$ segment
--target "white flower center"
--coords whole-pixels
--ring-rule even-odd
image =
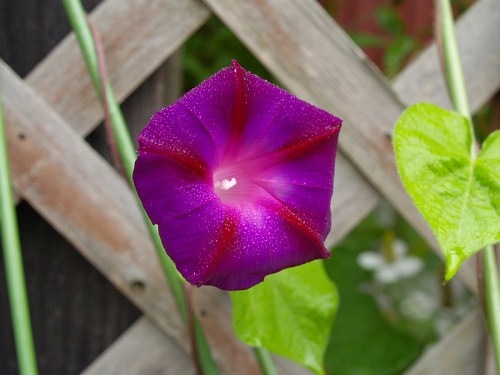
[[[237,182],[236,178],[232,177],[231,180],[224,179],[224,180],[215,182],[215,187],[220,189],[227,190],[228,190],[237,184]]]

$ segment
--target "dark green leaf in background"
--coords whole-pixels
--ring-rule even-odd
[[[418,42],[416,38],[406,35],[398,36],[388,44],[385,52],[383,57],[384,67],[385,72],[389,78],[394,77],[399,71],[402,67],[405,60],[411,53],[418,49]]]
[[[364,48],[382,47],[385,46],[386,42],[384,38],[378,35],[369,33],[354,32],[350,32],[349,35],[354,42],[361,47]]]
[[[404,34],[405,30],[405,26],[403,18],[399,15],[395,7],[391,6],[379,6],[376,10],[375,15],[377,23],[382,29],[386,31],[395,36]]]

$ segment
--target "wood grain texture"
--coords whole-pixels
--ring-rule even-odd
[[[38,215],[24,200],[17,209],[25,272],[37,359],[40,375],[49,374],[77,374],[93,360],[140,316],[140,311],[136,308],[120,293],[77,251],[55,230]],[[0,255],[0,375],[18,375],[19,371],[16,356],[5,278],[3,259]]]
[[[497,92],[500,85],[500,52],[499,48],[500,32],[500,7],[497,0],[482,0],[477,2],[458,20],[456,31],[470,105],[472,112],[476,111]],[[421,54],[404,70],[397,76],[393,83],[394,90],[406,105],[410,105],[420,101],[431,102],[450,109],[452,108],[451,103],[446,91],[442,73],[438,61],[436,45],[434,43]]]
[[[77,375],[140,316],[140,311],[70,244],[24,201],[17,209],[34,337],[40,375],[49,374]],[[18,1],[0,0],[0,56],[8,60],[10,66],[20,75],[24,76],[71,31],[62,4],[59,0]],[[0,374],[5,375],[19,374],[12,331],[2,256],[0,258]],[[82,0],[83,6],[88,10],[93,9],[100,0]],[[138,95],[133,93],[125,106],[131,106]],[[88,140],[95,148],[98,138],[93,134],[92,139]],[[154,103],[156,99],[150,93],[149,100]]]
[[[162,296],[161,274],[155,261],[154,253],[147,239],[146,230],[140,216],[137,204],[124,180],[54,112],[5,65],[0,63],[0,78],[2,86],[9,150],[16,150],[10,154],[13,183],[22,196],[46,218],[49,222],[102,271],[106,270],[107,274],[122,291],[131,291],[138,281],[144,282],[146,290],[133,292],[135,302],[147,300],[162,300],[156,296]],[[144,280],[155,276],[160,282],[149,284]],[[167,297],[167,305],[160,309],[172,308]]]
[[[142,317],[132,326],[88,367],[80,375],[136,375],[140,374],[155,375],[195,375],[191,358],[178,348],[174,342],[146,317]],[[273,356],[277,371],[282,375],[313,375],[310,371],[279,356]]]
[[[485,329],[483,316],[481,311],[477,308],[469,313],[456,327],[442,339],[432,347],[427,350],[411,368],[406,371],[404,375],[431,375],[452,374],[456,375],[485,374],[484,369],[485,340],[487,336]]]
[[[390,88],[382,75],[366,62],[360,49],[355,46],[339,26],[313,1],[258,0],[253,2],[220,0],[205,0],[206,4],[224,21],[282,83],[298,96],[328,110],[344,119],[344,124],[340,138],[341,150],[378,191],[385,197],[442,258],[442,254],[434,235],[408,196],[401,183],[395,163],[391,139],[392,126],[404,108]],[[459,271],[460,278],[472,290],[476,290],[475,271],[473,265],[465,263]]]
[[[364,178],[340,152],[337,156],[335,170],[335,185],[334,192],[331,203],[332,219],[332,227],[325,241],[325,245],[328,249],[332,249],[339,242],[353,229],[358,225],[360,221],[368,215],[379,203],[380,197]]]
[[[195,370],[192,364],[192,359],[179,349],[173,341],[146,318],[142,317],[132,326],[86,369],[80,374],[85,375],[136,375],[140,374],[155,375],[195,375]]]
[[[96,8],[91,17],[101,36],[110,80],[119,101],[123,101],[128,95],[172,54],[178,49],[187,37],[206,21],[210,12],[195,0],[107,0]],[[78,46],[72,33],[66,38],[26,77],[26,81],[68,123],[81,135],[85,135],[102,120],[102,110],[93,88]]]

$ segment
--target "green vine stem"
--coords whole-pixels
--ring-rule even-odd
[[[441,40],[444,62],[446,82],[448,87],[448,91],[455,109],[464,116],[470,119],[471,117],[463,72],[457,43],[451,6],[449,0],[440,0],[437,15],[441,17],[438,21],[438,30],[437,37]]]
[[[489,245],[483,250],[484,264],[484,280],[486,300],[486,307],[489,327],[492,338],[497,367],[500,367],[500,288],[500,283],[497,264],[495,256],[495,251],[493,245]]]
[[[136,156],[136,152],[122,113],[111,86],[107,79],[103,90],[101,90],[99,67],[99,61],[92,33],[86,19],[86,15],[80,0],[62,0],[71,25],[74,30],[97,94],[101,98],[105,95],[108,108],[117,148],[127,179],[133,188],[132,174]],[[189,327],[189,323],[186,297],[183,287],[183,282],[179,276],[173,263],[164,250],[156,227],[152,225],[143,209],[142,211],[155,249],[184,323]],[[196,318],[194,327],[199,363],[204,375],[215,375],[219,373],[210,353],[208,345],[199,322]],[[142,207],[137,195],[138,205]]]
[[[256,347],[254,347],[253,350],[255,355],[257,359],[263,375],[278,375],[273,362],[270,354],[268,350],[264,348]]]
[[[34,346],[26,287],[18,228],[17,219],[11,183],[5,125],[4,121],[2,101],[0,95],[0,212],[1,218],[0,222],[3,251],[12,322],[20,374],[25,375],[34,375],[38,374],[35,350]]]
[[[442,49],[443,65],[449,92],[455,109],[464,116],[468,118],[472,127],[472,122],[461,64],[457,44],[451,7],[449,0],[438,0],[437,9],[437,20],[436,35],[439,40],[438,44],[442,44]],[[486,308],[488,324],[493,344],[497,368],[500,368],[500,282],[494,248],[491,244],[483,250],[484,270],[484,285]],[[476,156],[476,142],[474,139],[471,146],[471,159],[474,160]],[[472,128],[472,135],[474,136],[474,132]]]

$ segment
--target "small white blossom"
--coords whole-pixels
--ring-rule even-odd
[[[358,265],[364,269],[374,271],[374,276],[377,281],[383,284],[391,284],[403,278],[411,277],[417,274],[422,270],[424,265],[422,260],[416,256],[408,255],[408,248],[406,243],[399,239],[395,239],[392,243],[393,260],[391,261],[387,260],[381,253],[373,251],[366,251],[359,254],[357,258]]]
[[[417,290],[411,293],[405,298],[401,302],[399,308],[402,314],[413,319],[418,320],[424,320],[429,319],[433,316],[437,309],[438,305],[436,299],[430,295],[421,291]]]

